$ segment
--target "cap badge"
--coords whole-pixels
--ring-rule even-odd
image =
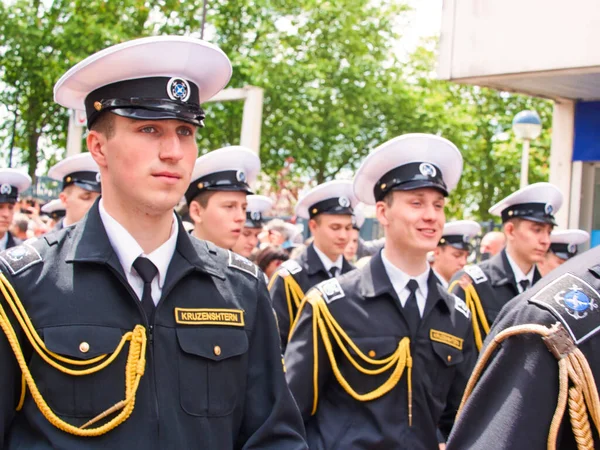
[[[419,167],[419,170],[423,176],[426,176],[431,178],[435,177],[437,172],[434,166],[428,163],[421,163]]]
[[[100,111],[102,108],[103,107],[101,102],[97,101],[95,102],[94,103],[94,109],[97,109],[95,110]]]
[[[554,212],[553,206],[549,203],[547,203],[544,208],[545,214],[550,215]]]
[[[576,244],[572,244],[572,243],[568,245],[568,249],[567,247],[569,253],[576,253],[577,249],[577,248]]]
[[[11,194],[12,190],[12,186],[8,184],[2,184],[0,187],[0,194],[4,195],[8,195]]]
[[[261,219],[261,213],[257,211],[252,211],[250,215],[251,219],[254,221],[260,221]]]
[[[340,196],[338,200],[340,206],[344,208],[348,208],[350,205],[350,201],[347,197],[343,196]]]
[[[184,102],[188,100],[190,96],[191,92],[189,84],[186,80],[179,78],[171,78],[167,85],[167,94],[172,100],[176,100]]]
[[[100,172],[97,172],[95,178],[97,183],[100,183],[101,181],[101,176]]]
[[[244,171],[242,170],[238,170],[236,174],[236,178],[238,182],[245,183],[246,181],[246,175]]]
[[[463,242],[465,243],[469,243],[470,239],[468,235],[463,235]]]

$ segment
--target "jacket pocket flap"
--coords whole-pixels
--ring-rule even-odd
[[[64,326],[55,326],[42,329],[43,339],[47,349],[52,352],[62,355],[84,360],[87,360],[105,354],[110,354],[116,349],[122,337],[122,333],[121,329],[108,327],[88,325],[68,325]]]
[[[247,336],[244,329],[229,329],[221,327],[189,327],[185,328],[177,328],[176,330],[178,341],[182,350],[186,353],[216,361],[220,361],[235,356],[241,355],[247,352],[249,345]]]

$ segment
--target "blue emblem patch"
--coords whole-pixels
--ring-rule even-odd
[[[172,100],[176,100],[184,102],[188,100],[190,96],[191,92],[190,87],[187,81],[183,79],[179,78],[171,78],[167,85],[167,94]]]
[[[0,194],[4,195],[8,195],[11,194],[12,190],[12,186],[8,184],[2,184],[0,187]]]
[[[586,317],[589,309],[593,310],[598,308],[598,304],[594,300],[589,298],[582,290],[583,289],[574,284],[571,289],[567,292],[562,291],[556,294],[554,298],[557,303],[565,308],[567,313],[578,320]]]
[[[435,168],[432,164],[426,163],[422,163],[419,167],[419,171],[420,171],[422,175],[432,178],[436,176],[437,172]]]
[[[554,210],[552,205],[548,203],[548,204],[545,205],[545,214],[550,215],[552,214]]]

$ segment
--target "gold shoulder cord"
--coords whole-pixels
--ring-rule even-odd
[[[508,338],[512,336],[534,333],[541,336],[548,348],[558,360],[559,372],[559,392],[557,406],[550,427],[547,443],[547,450],[555,450],[558,433],[568,403],[572,430],[579,450],[592,450],[594,446],[588,411],[591,415],[596,431],[600,430],[600,402],[593,374],[586,358],[576,345],[561,324],[557,323],[550,328],[534,324],[514,326],[503,331],[494,338],[482,353],[465,390],[457,416],[459,416],[466,402],[472,393],[490,357],[501,343]]]
[[[304,293],[297,282],[291,274],[283,276],[277,273],[271,278],[268,287],[269,292],[278,276],[279,277],[283,278],[290,325],[288,336],[288,342],[291,335],[292,325],[295,322],[294,309],[294,305],[297,312],[304,297]]]
[[[0,326],[5,334],[14,353],[22,373],[22,386],[21,395],[17,411],[23,407],[27,386],[37,406],[47,420],[57,428],[70,434],[85,437],[99,436],[112,430],[128,419],[134,409],[136,392],[145,369],[146,337],[145,327],[137,324],[133,331],[125,333],[115,351],[110,355],[105,354],[86,361],[69,359],[49,351],[35,330],[16,292],[4,275],[0,272],[0,290],[10,307],[33,348],[43,360],[56,369],[66,374],[74,376],[83,376],[98,372],[112,363],[120,353],[126,342],[130,341],[129,350],[125,372],[125,399],[100,414],[80,427],[73,426],[59,418],[50,408],[39,391],[28,367],[15,331],[4,309],[0,302]],[[91,425],[120,410],[119,414],[103,425],[95,428],[87,428]],[[75,370],[64,366],[57,361],[77,366],[85,366],[100,363],[96,366],[85,369]]]
[[[490,328],[478,294],[476,290],[472,284],[470,284],[465,288],[459,284],[459,280],[455,280],[448,288],[448,292],[452,293],[454,287],[458,285],[462,287],[465,292],[465,302],[471,313],[472,326],[474,334],[475,341],[478,351],[480,351],[483,345],[483,339],[489,332]],[[481,328],[483,328],[484,335],[482,336]]]
[[[357,401],[366,402],[379,398],[391,391],[398,383],[401,378],[405,368],[407,367],[408,401],[408,410],[409,426],[412,426],[412,359],[410,353],[410,340],[407,336],[400,341],[397,348],[393,354],[381,360],[373,359],[364,354],[344,331],[329,311],[326,303],[318,291],[313,290],[306,296],[303,308],[307,302],[311,304],[313,309],[313,346],[314,358],[313,379],[314,391],[312,415],[316,414],[318,402],[318,337],[320,333],[334,374],[338,382],[347,393]],[[378,375],[394,367],[390,377],[381,385],[370,392],[359,394],[352,388],[339,369],[335,356],[330,336],[332,336],[344,355],[357,370],[366,375]],[[369,369],[362,366],[349,352],[347,347],[353,349],[362,361],[370,365],[382,366],[376,369]]]

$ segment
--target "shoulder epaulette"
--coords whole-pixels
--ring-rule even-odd
[[[229,251],[229,261],[228,266],[232,267],[250,274],[258,279],[259,269],[256,265],[246,258],[236,253]]]
[[[36,249],[29,244],[22,244],[15,247],[5,250],[0,253],[0,258],[6,265],[9,269],[12,275],[15,275],[40,262],[42,262],[42,257]]]
[[[340,298],[344,298],[345,294],[339,282],[336,278],[333,278],[322,282],[315,286],[321,293],[325,301],[329,303]]]
[[[455,303],[455,309],[461,313],[468,319],[470,319],[471,314],[465,302],[457,296],[453,294],[451,295],[453,296]]]
[[[475,265],[468,265],[464,267],[464,271],[472,278],[475,284],[479,284],[488,280],[487,276],[485,274],[479,266]]]
[[[303,270],[301,265],[295,260],[289,260],[285,261],[280,265],[279,270],[283,270],[288,273],[283,273],[284,276],[291,274],[292,275],[300,272]]]
[[[600,293],[584,280],[570,273],[566,273],[543,288],[528,301],[546,309],[562,322],[576,344],[583,342],[600,330]]]

